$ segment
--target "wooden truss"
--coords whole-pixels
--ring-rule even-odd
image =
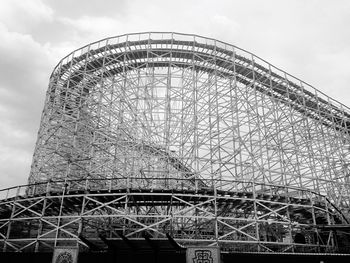
[[[141,239],[145,234],[160,240],[170,236],[183,245],[189,244],[218,245],[227,250],[288,252],[293,251],[336,251],[347,242],[336,237],[335,226],[348,227],[350,200],[349,166],[350,162],[350,109],[296,78],[282,71],[256,56],[232,45],[212,39],[176,33],[139,33],[105,39],[88,45],[71,53],[57,65],[51,76],[27,187],[2,191],[0,232],[3,251],[44,250],[60,244],[106,247],[100,235],[111,241]]]
[[[237,251],[288,252],[325,252],[330,253],[338,251],[335,232],[331,229],[320,229],[320,227],[343,225],[347,219],[329,201],[326,197],[306,190],[293,188],[287,189],[283,186],[264,185],[267,191],[261,192],[261,185],[244,181],[236,181],[251,191],[233,190],[221,191],[214,188],[194,188],[190,191],[185,183],[183,188],[174,189],[173,186],[166,188],[113,188],[103,187],[98,190],[89,190],[97,181],[63,181],[61,191],[57,191],[58,182],[44,184],[47,191],[43,193],[43,184],[35,186],[37,190],[25,195],[18,195],[2,200],[0,204],[0,243],[3,251],[43,251],[52,249],[57,245],[79,246],[83,249],[89,246],[79,238],[82,236],[101,249],[107,249],[104,241],[99,237],[104,236],[110,241],[121,242],[122,236],[130,240],[141,240],[145,234],[156,240],[164,240],[168,234],[182,246],[193,245],[219,246],[224,250]],[[170,179],[158,178],[156,183]],[[27,189],[34,189],[33,186],[22,186]],[[76,190],[78,184],[85,189]],[[278,194],[282,191],[289,195]],[[112,185],[105,182],[100,185]]]

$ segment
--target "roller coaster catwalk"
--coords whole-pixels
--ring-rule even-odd
[[[214,39],[193,35],[174,33],[147,32],[107,38],[76,50],[60,61],[51,75],[29,177],[28,184],[0,190],[0,255],[21,253],[52,253],[56,247],[76,247],[80,253],[91,251],[139,251],[145,248],[182,251],[189,247],[220,247],[221,254],[248,253],[292,255],[343,255],[350,254],[350,109],[307,84],[252,54],[235,46]]]

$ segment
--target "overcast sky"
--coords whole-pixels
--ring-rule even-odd
[[[133,32],[152,31],[171,31],[196,34],[221,40],[247,50],[308,83],[350,107],[350,0],[330,0],[255,0],[217,0],[213,1],[197,0],[179,0],[173,1],[139,0],[0,0],[0,188],[26,183],[29,172],[46,91],[50,73],[59,60],[70,52],[84,45],[102,38]]]

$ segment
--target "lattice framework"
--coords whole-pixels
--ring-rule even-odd
[[[0,204],[0,233],[4,251],[43,250],[61,243],[86,245],[78,236],[83,235],[103,247],[98,235],[103,233],[116,242],[120,239],[119,235],[135,240],[139,240],[146,231],[155,239],[162,239],[168,232],[182,245],[194,244],[219,245],[228,250],[296,252],[335,252],[342,248],[332,228],[348,224],[349,211],[350,109],[296,78],[280,70],[256,56],[232,45],[200,36],[171,33],[139,33],[105,39],[88,45],[71,53],[57,65],[51,76],[30,175],[26,191],[8,195],[6,191],[0,192],[7,196]],[[306,240],[301,243],[295,237],[302,232]],[[20,235],[29,230],[27,237],[16,236],[16,228]]]
[[[0,218],[0,245],[4,251],[24,252],[29,251],[50,251],[57,246],[79,246],[81,250],[88,249],[88,244],[81,240],[82,236],[101,250],[109,249],[101,236],[116,244],[122,242],[121,236],[133,242],[143,240],[145,232],[157,242],[166,240],[166,234],[170,235],[180,244],[185,247],[189,245],[220,246],[223,251],[250,251],[291,253],[295,252],[312,253],[321,253],[348,252],[342,245],[343,240],[331,229],[347,220],[344,216],[326,197],[302,189],[294,188],[287,189],[282,186],[256,184],[248,181],[235,181],[240,188],[233,187],[225,192],[214,189],[194,189],[187,179],[177,183],[177,190],[171,185],[160,189],[156,186],[142,189],[129,185],[127,181],[119,182],[119,188],[113,187],[110,181],[100,185],[111,185],[95,191],[96,182],[87,179],[83,181],[62,181],[59,189],[57,182],[32,185],[28,194],[28,186],[12,188],[2,192],[11,196],[15,190],[17,195],[2,200],[0,206],[1,214],[9,216]],[[299,193],[296,197],[286,196],[284,192]],[[156,185],[165,183],[165,178],[159,178]],[[294,237],[302,233],[304,239],[300,241]],[[45,186],[46,194],[41,192]],[[260,191],[262,187],[266,188],[264,192]],[[21,195],[27,191],[24,199]]]

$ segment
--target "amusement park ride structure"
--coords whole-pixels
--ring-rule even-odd
[[[58,64],[51,75],[28,184],[0,191],[0,247],[4,252],[33,251],[51,251],[58,246],[76,246],[81,250],[90,249],[101,250],[146,241],[156,242],[158,246],[170,243],[179,249],[195,245],[220,247],[222,251],[300,253],[349,253],[350,159],[350,109],[303,82],[250,53],[227,43],[199,36],[174,33],[138,33],[109,38],[88,45],[71,53]]]

